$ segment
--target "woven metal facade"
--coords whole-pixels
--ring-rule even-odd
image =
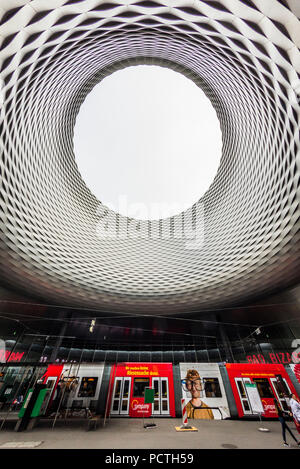
[[[1,76],[1,118],[0,205],[1,237],[0,274],[6,284],[50,302],[109,310],[160,313],[179,311],[194,311],[237,303],[284,288],[299,281],[299,196],[300,154],[299,141],[300,5],[298,0],[141,1],[59,0],[2,0],[0,4]],[[223,137],[222,159],[218,172],[210,188],[195,206],[169,220],[133,222],[117,216],[118,223],[127,223],[128,239],[101,239],[96,230],[102,215],[108,220],[117,218],[92,195],[79,174],[74,156],[73,133],[77,113],[88,92],[107,75],[121,68],[137,64],[154,64],[171,68],[184,74],[200,86],[210,99],[218,115]],[[192,229],[199,204],[204,208],[204,244],[199,249],[186,249],[184,240],[163,236],[184,219]],[[146,233],[147,237],[134,237],[135,232]]]

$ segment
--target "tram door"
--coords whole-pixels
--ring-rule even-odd
[[[276,397],[282,408],[287,411],[289,410],[283,391],[282,387],[280,386],[279,385],[276,379],[277,378],[272,378],[270,379],[276,395]],[[286,379],[283,378],[282,380],[285,388],[286,393],[288,396],[291,392],[286,380]]]
[[[252,414],[252,412],[249,401],[245,386],[245,383],[251,383],[251,382],[250,378],[235,378],[235,381],[239,396],[243,411],[245,415]]]
[[[112,400],[111,413],[113,415],[129,415],[129,400],[130,396],[131,378],[125,377],[115,377],[114,387]]]
[[[154,402],[152,405],[152,411],[153,415],[169,415],[169,393],[168,378],[159,377],[157,378],[152,378],[152,386],[154,389]]]

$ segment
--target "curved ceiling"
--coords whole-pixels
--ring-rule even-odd
[[[52,0],[51,4],[43,0],[14,0],[1,3],[1,137],[3,148],[1,159],[1,238],[0,271],[5,283],[51,302],[94,307],[105,310],[153,312],[193,311],[238,302],[288,286],[299,280],[299,112],[300,32],[298,3],[292,0],[278,0],[271,2],[233,0],[205,1],[146,1]],[[80,176],[74,157],[73,130],[77,113],[88,92],[108,74],[133,64],[153,64],[171,68],[191,78],[209,97],[219,117],[223,138],[222,158],[218,172],[208,191],[194,206],[179,215],[159,221],[138,221],[119,216],[100,203],[91,193]]]

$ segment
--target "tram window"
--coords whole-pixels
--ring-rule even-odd
[[[163,400],[162,403],[162,410],[164,411],[168,411],[168,404],[167,400]]]
[[[154,389],[156,399],[158,396],[159,398],[159,383],[156,379],[154,382]]]
[[[280,399],[284,399],[284,397],[285,397],[281,387],[277,382],[273,382],[273,386],[274,386],[277,392]]]
[[[90,402],[89,409],[95,411],[96,409],[97,404],[97,400],[91,400]]]
[[[268,379],[264,378],[254,378],[253,380],[257,385],[258,390],[260,397],[265,398],[274,398],[274,395],[270,386]]]
[[[205,393],[206,397],[213,398],[217,398],[222,397],[222,395],[220,387],[218,378],[203,378],[204,384]]]
[[[239,387],[240,394],[242,398],[246,398],[245,390],[243,384],[242,385],[241,381],[237,381],[238,389]]]
[[[82,401],[80,400],[73,400],[72,403],[71,407],[74,408],[81,408],[82,406]]]
[[[123,398],[124,399],[128,398],[129,392],[129,382],[127,379],[124,383]]]
[[[88,397],[90,398],[95,396],[98,379],[97,377],[83,377],[81,381],[80,389],[79,390],[77,398],[78,397],[79,397],[83,398]]]
[[[247,400],[245,399],[244,398],[243,403],[245,411],[250,411],[250,408]]]
[[[290,393],[290,391],[286,383],[283,379],[281,375],[275,375],[276,380],[277,381],[273,380],[272,381],[276,388],[280,396],[280,398],[284,398],[284,397],[289,395]]]
[[[119,378],[116,382],[115,391],[115,398],[120,398],[121,385],[121,381]]]
[[[118,411],[119,407],[119,400],[114,400],[113,403],[113,411]]]
[[[133,397],[144,397],[144,392],[146,387],[149,387],[149,379],[145,378],[135,378],[134,380],[133,393]]]
[[[168,395],[167,389],[167,385],[166,381],[162,381],[161,384],[161,388],[162,388],[161,392],[161,396],[163,397],[167,397]]]
[[[288,411],[289,409],[287,404],[283,393],[281,388],[278,384],[278,383],[273,381],[273,384],[278,394],[280,400],[280,404],[281,404],[284,410]]]

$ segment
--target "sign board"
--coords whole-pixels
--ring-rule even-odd
[[[33,388],[30,388],[28,392],[23,403],[22,407],[19,412],[18,417],[21,418],[24,416],[25,412],[26,409],[28,405],[30,400],[33,393]]]
[[[263,414],[264,412],[264,408],[261,401],[260,395],[259,395],[257,387],[255,383],[245,383],[244,382],[248,397],[253,413],[259,413]]]
[[[49,399],[49,395],[51,395],[51,389],[47,388],[43,389],[41,389],[34,405],[31,415],[31,417],[37,417],[44,414],[47,408],[47,406]]]
[[[147,404],[153,404],[154,402],[154,389],[152,388],[145,388],[144,403]]]

